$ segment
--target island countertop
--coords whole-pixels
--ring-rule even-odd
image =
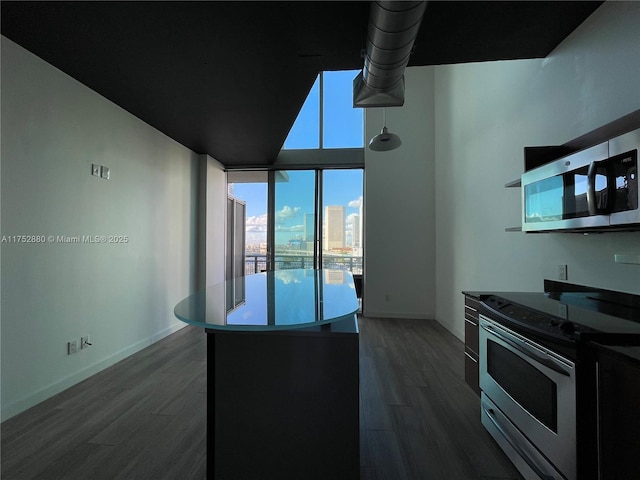
[[[300,269],[270,271],[237,278],[212,285],[187,297],[177,304],[174,311],[177,318],[187,323],[213,330],[249,331],[287,330],[312,327],[334,322],[354,314],[358,308],[353,277],[349,271],[321,269],[314,270]]]

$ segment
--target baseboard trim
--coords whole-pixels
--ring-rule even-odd
[[[464,323],[462,324],[463,328],[462,329],[458,328],[461,325],[455,324],[450,323],[452,322],[446,323],[437,318],[435,319],[439,323],[459,340],[464,343],[465,339],[464,334]]]
[[[364,311],[362,314],[363,317],[382,318],[407,319],[432,320],[436,317],[432,314],[404,313],[384,312]]]
[[[160,340],[174,333],[187,326],[187,324],[183,322],[178,322],[151,336],[151,344],[155,343]]]
[[[178,322],[158,332],[127,347],[80,370],[60,379],[41,389],[23,398],[2,406],[0,410],[0,421],[4,421],[42,402],[124,359],[177,331],[186,326],[183,322]]]

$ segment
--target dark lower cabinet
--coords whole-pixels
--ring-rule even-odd
[[[465,292],[465,311],[464,315],[465,325],[465,382],[480,396],[479,376],[479,300],[471,294]]]
[[[604,348],[598,352],[597,360],[598,394],[598,432],[599,480],[640,479],[640,360],[636,361],[614,354],[609,355]],[[636,350],[640,352],[640,347],[629,347]],[[616,349],[621,350],[625,347]]]
[[[247,332],[208,331],[208,457],[207,478],[219,480],[263,480],[267,479],[290,480],[358,480],[360,473],[359,427],[359,346],[357,320],[354,315],[344,320],[320,327],[292,330],[264,332]]]

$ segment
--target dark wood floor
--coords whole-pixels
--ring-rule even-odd
[[[421,320],[397,320],[362,318],[360,322],[361,452],[361,480],[382,479],[440,480],[521,479],[519,474],[481,425],[479,399],[464,382],[463,344],[437,322]]]
[[[200,328],[187,327],[104,371],[27,411],[1,424],[1,476],[2,480],[55,479],[203,479],[205,475],[205,448],[206,350],[205,335]],[[517,479],[521,478],[481,426],[479,418],[479,400],[463,381],[463,345],[435,321],[360,318],[361,394],[361,479],[414,480]]]

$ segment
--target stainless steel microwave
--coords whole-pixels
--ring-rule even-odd
[[[521,178],[522,194],[522,230],[528,232],[564,230],[568,231],[609,230],[640,230],[640,220],[638,180],[638,151],[640,147],[640,128],[599,144],[564,157],[524,173]]]

